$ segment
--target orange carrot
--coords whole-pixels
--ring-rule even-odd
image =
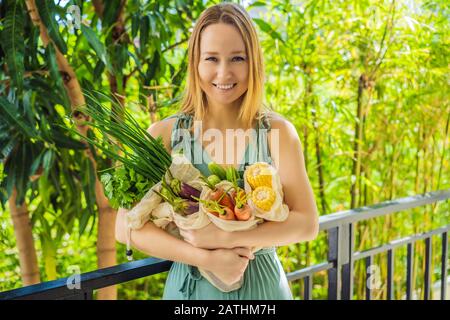
[[[234,206],[229,194],[226,194],[219,203],[224,206],[225,206],[231,210],[232,212],[234,208]]]
[[[208,212],[216,216],[217,217],[219,217],[219,213],[213,210],[208,210]]]
[[[224,207],[224,213],[219,215],[219,218],[226,220],[236,220],[235,214],[234,214],[233,210],[227,207]]]
[[[229,208],[232,210],[234,209],[234,206],[233,202],[228,193],[224,195],[225,191],[224,192],[223,188],[217,188],[216,190],[211,193],[210,199],[214,201],[218,201],[220,198],[219,204],[220,204]]]
[[[224,190],[222,188],[218,188],[216,189],[211,193],[210,200],[217,201],[220,199],[223,194]]]
[[[241,221],[246,221],[250,219],[251,215],[251,209],[249,205],[248,204],[244,204],[240,209],[238,206],[235,206],[234,211],[236,218]]]

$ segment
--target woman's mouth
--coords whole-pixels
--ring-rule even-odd
[[[233,89],[237,84],[238,83],[230,84],[219,84],[213,83],[214,86],[221,91],[228,91]]]

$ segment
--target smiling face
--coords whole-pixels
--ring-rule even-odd
[[[201,32],[200,49],[200,59],[198,67],[201,88],[206,94],[208,100],[208,104],[212,104],[223,107],[229,107],[240,103],[240,99],[248,88],[248,73],[249,65],[244,42],[237,28],[232,25],[223,23],[209,25]]]

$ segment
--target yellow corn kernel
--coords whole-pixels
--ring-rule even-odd
[[[264,186],[260,186],[255,189],[252,193],[252,200],[255,205],[260,209],[264,211],[270,211],[275,201],[276,196],[274,190],[271,188]]]
[[[254,189],[260,186],[265,186],[271,188],[272,186],[272,173],[268,165],[268,164],[261,163],[257,163],[252,165],[247,168],[247,175],[246,173],[247,181],[253,190]]]

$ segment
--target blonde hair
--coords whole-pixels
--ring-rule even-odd
[[[200,86],[200,81],[198,71],[198,66],[200,58],[200,41],[201,33],[207,26],[218,23],[224,23],[232,25],[236,27],[243,39],[248,58],[249,64],[248,89],[244,94],[239,114],[239,119],[250,129],[253,125],[253,121],[257,118],[264,107],[263,103],[264,87],[264,70],[263,57],[261,48],[256,31],[250,16],[240,5],[233,3],[221,3],[210,7],[203,12],[197,22],[189,39],[188,54],[188,64],[186,88],[181,103],[181,111],[193,115],[195,120],[203,120],[206,113],[206,96]]]

